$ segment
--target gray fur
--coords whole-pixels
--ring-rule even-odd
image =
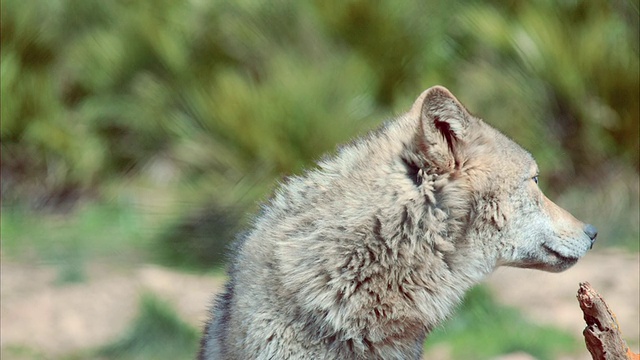
[[[319,168],[290,179],[282,185],[257,219],[251,231],[238,243],[225,291],[218,296],[202,340],[201,359],[420,359],[426,335],[447,317],[469,289],[500,265],[535,268],[559,272],[573,265],[592,245],[584,225],[544,197],[533,180],[537,172],[536,164],[529,153],[467,111],[449,91],[441,87],[433,87],[423,93],[408,112],[378,130],[340,149],[337,155],[319,162]]]

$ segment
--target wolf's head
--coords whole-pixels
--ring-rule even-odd
[[[419,117],[420,128],[416,137],[414,151],[420,154],[421,167],[442,181],[443,202],[448,211],[463,211],[458,241],[481,242],[484,253],[498,265],[533,268],[556,272],[564,270],[571,266],[591,248],[597,235],[595,227],[581,222],[548,199],[538,187],[538,168],[532,156],[518,145],[479,119],[471,115],[447,89],[437,86],[424,91],[411,108],[408,116]],[[449,187],[457,191],[446,191],[443,187]]]

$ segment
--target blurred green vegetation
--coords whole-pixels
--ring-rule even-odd
[[[443,343],[450,345],[453,359],[492,359],[502,354],[524,352],[533,356],[537,359],[544,360],[558,359],[564,354],[576,353],[583,346],[576,338],[567,333],[548,326],[542,326],[531,323],[514,309],[498,305],[486,288],[479,286],[474,288],[466,294],[464,304],[443,327],[437,329],[431,333],[426,344],[427,351]]]
[[[150,219],[144,217],[142,213],[127,203],[111,202],[107,204],[87,204],[71,215],[49,214],[34,215],[29,209],[14,207],[2,212],[2,247],[3,255],[8,255],[23,261],[51,265],[57,268],[57,282],[62,283],[83,281],[85,277],[84,270],[85,265],[91,262],[107,260],[111,263],[122,265],[147,260],[151,260],[147,254],[153,244],[152,240],[161,229],[152,230]]]
[[[225,246],[281,176],[296,173],[339,144],[404,110],[423,89],[438,83],[446,85],[473,111],[529,149],[540,162],[542,187],[554,198],[568,199],[563,205],[573,211],[583,208],[583,199],[574,192],[603,194],[588,202],[593,211],[582,215],[601,229],[601,240],[638,250],[638,223],[639,117],[639,30],[637,1],[428,1],[422,2],[296,1],[112,1],[80,0],[28,1],[7,0],[2,3],[1,45],[2,105],[2,198],[4,211],[15,207],[63,212],[84,201],[109,202],[125,193],[134,204],[144,206],[157,197],[170,200],[156,206],[169,213],[167,231],[157,237],[158,260],[207,267],[222,263]],[[113,184],[151,189],[144,197]]]
[[[2,256],[59,265],[59,282],[83,281],[85,263],[105,258],[115,262],[153,261],[184,268],[209,269],[224,263],[226,247],[282,176],[298,173],[339,144],[406,110],[421,91],[437,83],[447,86],[471,110],[530,150],[541,164],[541,185],[552,199],[600,229],[597,246],[617,246],[640,251],[640,151],[639,147],[640,83],[638,0],[444,1],[275,1],[65,0],[3,0],[1,20],[1,134]],[[531,352],[548,359],[547,349]]]
[[[169,305],[151,294],[145,294],[140,301],[140,312],[130,328],[121,338],[99,350],[96,357],[102,359],[134,360],[155,359],[159,360],[190,359],[195,357],[199,347],[199,332],[181,319]]]

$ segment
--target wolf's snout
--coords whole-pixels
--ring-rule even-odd
[[[594,242],[595,242],[597,235],[597,228],[594,226],[590,224],[586,224],[583,230],[587,236],[591,239],[591,247],[592,247]]]

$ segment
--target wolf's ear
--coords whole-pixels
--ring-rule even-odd
[[[431,165],[443,170],[452,170],[456,165],[460,151],[461,141],[465,136],[469,127],[471,116],[464,107],[449,90],[441,86],[434,86],[423,92],[415,102],[410,111],[411,116],[419,116],[420,122],[417,143],[417,148]]]

